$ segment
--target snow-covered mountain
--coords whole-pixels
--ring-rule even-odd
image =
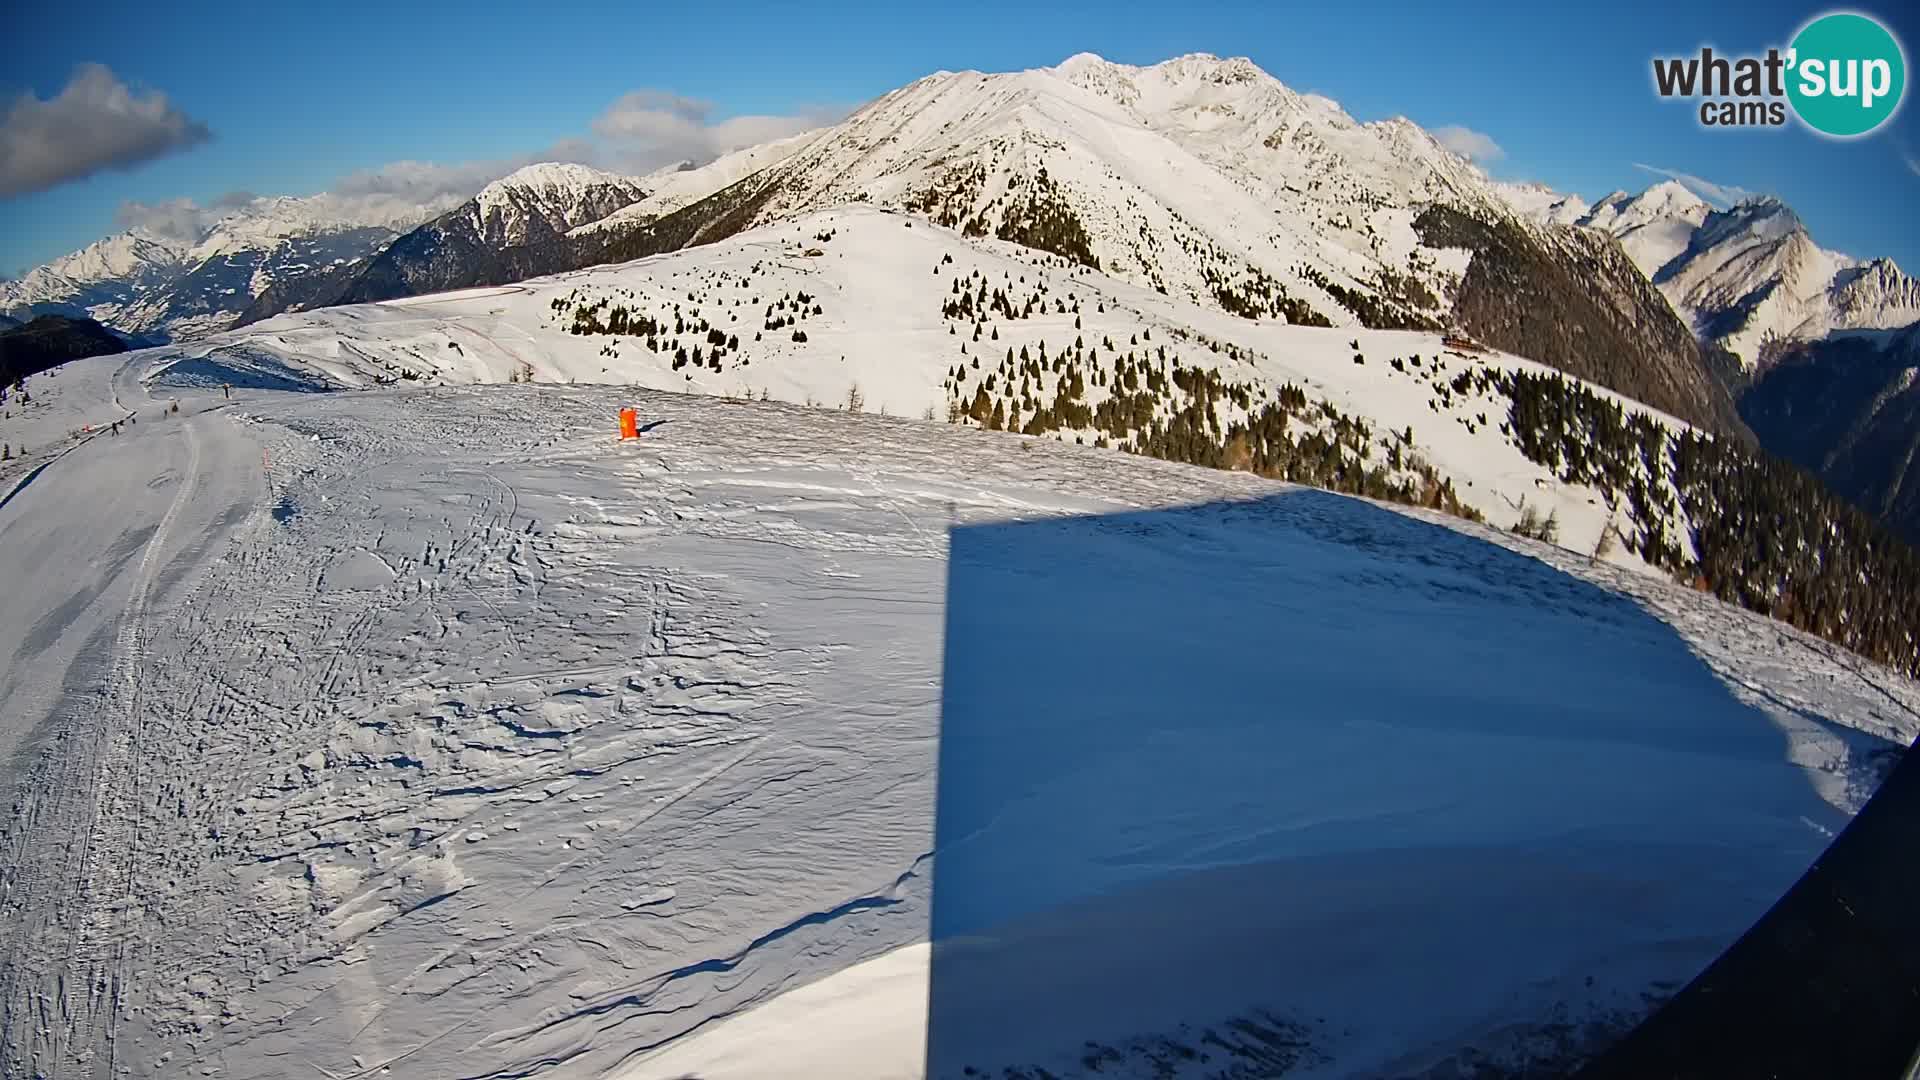
[[[545,163],[526,166],[486,186],[471,200],[452,211],[435,224],[445,229],[450,219],[464,219],[476,239],[498,248],[522,245],[548,235],[561,234],[646,197],[648,191],[636,179],[576,164]]]
[[[552,236],[484,237],[477,204],[452,213],[302,295],[272,294],[247,313],[248,323],[287,310],[517,281],[676,250],[836,207],[862,203],[922,215],[962,238],[1006,240],[1128,283],[1248,319],[1305,325],[1437,330],[1457,321],[1492,344],[1550,363],[1717,430],[1739,430],[1731,400],[1712,378],[1690,333],[1626,259],[1521,215],[1483,173],[1404,118],[1362,125],[1326,98],[1296,93],[1246,60],[1193,54],[1148,67],[1121,66],[1084,53],[1051,68],[1006,73],[940,72],[888,93],[831,127],[644,179],[650,196]],[[612,187],[611,203],[632,193]]]
[[[255,299],[277,283],[300,279],[367,256],[432,211],[367,205],[327,195],[255,199],[212,222],[189,243],[168,239],[139,228],[116,234],[8,282],[0,282],[0,310],[17,317],[56,312],[93,318],[122,333],[158,339],[187,339],[230,326]]]
[[[1713,207],[1678,182],[1669,180],[1656,184],[1635,196],[1617,190],[1598,201],[1574,223],[1607,231],[1617,238],[1626,252],[1649,278],[1654,278],[1676,256],[1686,250]]]
[[[1244,59],[1187,56],[1141,69],[1081,54],[1054,68],[998,74],[936,73],[878,99],[749,180],[753,205],[738,216],[741,228],[856,200],[914,209],[964,233],[1013,240],[1173,295],[1297,322],[1358,325],[1364,313],[1408,325],[1433,325],[1446,318],[1440,298],[1428,292],[1459,266],[1422,248],[1412,224],[1421,205],[1437,200],[1488,212],[1498,209],[1479,172],[1404,119],[1360,125],[1327,99],[1297,94]]]
[[[597,220],[573,228],[570,236],[587,237],[599,233],[615,234],[650,223],[767,168],[781,163],[815,138],[818,132],[807,132],[734,151],[706,163],[682,162],[639,178],[637,184],[649,193],[643,198]]]
[[[22,320],[41,314],[66,314],[119,324],[125,310],[162,290],[182,275],[188,247],[136,228],[104,238],[80,250],[27,272],[16,280],[0,282],[0,311]]]
[[[228,327],[260,295],[279,281],[296,281],[359,260],[393,240],[398,234],[390,227],[339,222],[310,224],[300,220],[286,221],[267,213],[241,215],[223,220],[186,254],[180,276],[124,307],[113,321],[117,328],[169,338],[189,339]]]
[[[1909,476],[1920,438],[1913,388],[1915,325],[1920,323],[1920,283],[1885,258],[1864,262],[1818,246],[1799,216],[1777,198],[1754,197],[1719,211],[1675,181],[1666,181],[1635,195],[1614,191],[1577,217],[1578,225],[1610,235],[1699,335],[1721,378],[1737,392],[1741,417],[1765,448],[1817,474],[1837,493],[1911,539],[1920,537],[1920,489]],[[1548,219],[1559,201],[1550,189],[1507,184],[1500,189],[1516,209],[1538,221]]]
[[[1791,343],[1817,340],[1836,330],[1900,328],[1920,318],[1920,283],[1885,258],[1865,261],[1819,247],[1798,215],[1778,198],[1754,197],[1719,211],[1676,181],[1663,181],[1636,195],[1616,191],[1599,200],[1573,221],[1611,234],[1709,346],[1730,352],[1748,374],[1773,350]],[[1502,190],[1515,208],[1539,221],[1562,219],[1551,191]]]
[[[1491,186],[1512,206],[1523,215],[1545,224],[1566,225],[1578,224],[1590,211],[1588,203],[1577,194],[1565,194],[1539,183],[1519,183],[1494,181]]]
[[[332,194],[256,198],[214,221],[189,242],[166,240],[140,229],[117,234],[0,286],[0,311],[22,317],[52,311],[93,317],[121,332],[159,339],[189,339],[232,326],[257,306],[286,311],[322,296],[330,300],[393,243],[430,220],[431,233],[416,237],[401,253],[433,250],[438,258],[466,258],[550,238],[635,201],[648,191],[635,180],[575,165],[531,165],[493,183],[467,201],[443,197],[420,206],[393,200],[351,199]]]
[[[1692,315],[1705,338],[1734,352],[1748,369],[1758,364],[1770,343],[1817,339],[1835,330],[1898,327],[1920,318],[1920,282],[1906,275],[1887,258],[1866,262],[1819,247],[1797,215],[1777,199],[1757,198],[1708,215],[1685,248],[1657,271],[1656,282],[1682,311]]]
[[[649,191],[636,179],[575,164],[545,163],[527,166],[486,186],[476,196],[397,239],[353,271],[336,295],[310,298],[306,302],[352,303],[414,295],[465,284],[470,267],[487,263],[504,252],[559,240],[572,230],[645,198]]]

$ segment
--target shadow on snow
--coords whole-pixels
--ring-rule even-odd
[[[1297,1064],[1414,1074],[1489,1033],[1568,1016],[1616,1033],[1701,969],[1788,887],[1845,821],[1787,761],[1781,728],[1732,696],[1673,630],[1632,601],[1485,541],[1342,496],[1301,489],[1250,502],[955,527],[951,534],[937,806],[927,1064],[929,1075],[1059,1075],[1122,1063],[1281,1075]]]

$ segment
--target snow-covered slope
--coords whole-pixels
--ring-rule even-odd
[[[603,217],[573,228],[573,236],[628,229],[652,221],[711,195],[759,171],[779,164],[820,135],[819,131],[812,131],[731,152],[704,164],[689,162],[639,178],[638,182],[648,193],[645,197]]]
[[[921,421],[605,385],[403,387],[334,394],[312,392],[319,369],[356,381],[390,361],[477,377],[515,354],[556,374],[596,363],[514,313],[613,283],[704,313],[794,275],[825,310],[800,321],[821,349],[747,351],[714,378],[873,379],[873,409],[931,352],[960,344],[918,311],[835,292],[836,264],[900,249],[882,273],[965,274],[926,225],[868,214],[903,242],[862,248],[853,216],[730,254],[706,277],[674,260],[516,290],[308,315],[211,347],[80,361],[44,383],[47,397],[140,409],[139,424],[74,449],[0,507],[0,782],[13,813],[0,821],[0,1074],[145,1077],[416,1076],[848,1077],[961,1073],[1141,1077],[1291,1066],[1291,1077],[1419,1075],[1469,1051],[1500,1060],[1518,1044],[1564,1054],[1634,1018],[1733,939],[1807,864],[1872,788],[1891,741],[1912,737],[1920,688],[1688,589],[1449,518],[1114,452]],[[1341,333],[1278,329],[1268,363],[1299,366],[1335,393],[1418,335],[1369,335],[1365,366],[1312,342]],[[1206,351],[1174,337],[1176,302],[1137,290],[1109,295],[1135,327],[1197,362]],[[853,319],[883,327],[887,353],[841,349]],[[628,403],[647,421],[639,442],[613,441],[613,412]],[[994,323],[1065,341],[1071,315]],[[1049,269],[1050,294],[1088,299],[1088,285]],[[1010,281],[1043,273],[1006,253]]]
[[[1450,482],[1463,503],[1505,526],[1529,509],[1559,514],[1563,543],[1592,551],[1613,512],[1595,490],[1563,484],[1523,456],[1503,427],[1506,400],[1472,372],[1548,371],[1520,357],[1448,353],[1436,333],[1298,327],[1230,316],[1213,305],[1165,296],[1009,242],[965,238],[920,217],[855,205],[749,231],[727,241],[635,262],[504,286],[282,316],[195,344],[187,355],[270,358],[275,365],[307,366],[346,386],[410,379],[458,382],[608,382],[719,395],[843,405],[856,389],[866,410],[946,420],[982,395],[1016,429],[1034,422],[1043,404],[1053,416],[1073,363],[1087,414],[1045,430],[1059,440],[1136,446],[1195,400],[1206,400],[1217,425],[1245,421],[1289,385],[1367,426],[1366,452],[1375,463],[1424,461]],[[1138,361],[1170,375],[1177,366],[1218,373],[1218,386],[1204,391],[1160,383],[1157,406],[1149,415],[1099,418],[1101,403],[1120,396],[1120,372]],[[963,293],[980,326],[955,307]]]

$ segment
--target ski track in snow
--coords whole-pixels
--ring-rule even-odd
[[[1291,490],[1251,477],[929,423],[617,388],[501,386],[336,394],[182,394],[183,412],[80,447],[0,511],[0,553],[9,590],[0,699],[13,821],[0,837],[4,1076],[596,1076],[812,982],[927,937],[949,529],[951,525],[1178,505]],[[1396,511],[1513,549],[1620,594],[1675,628],[1704,665],[1787,734],[1790,772],[1844,815],[1869,795],[1890,746],[1920,732],[1920,690],[1827,644],[1635,571],[1419,511]],[[140,358],[70,367],[52,387],[105,379],[129,393]],[[654,427],[633,444],[610,439],[614,408],[634,400]],[[1339,544],[1381,542],[1332,512],[1302,525]]]

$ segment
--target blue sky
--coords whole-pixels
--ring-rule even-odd
[[[1592,198],[1615,188],[1637,190],[1660,178],[1641,164],[1782,197],[1799,211],[1822,244],[1859,256],[1887,255],[1920,273],[1920,110],[1909,104],[1889,127],[1852,143],[1824,140],[1799,130],[1704,131],[1687,104],[1657,100],[1648,74],[1651,56],[1693,53],[1704,43],[1734,53],[1783,44],[1804,20],[1828,8],[1787,4],[1484,5],[1467,15],[1424,4],[1006,4],[989,1],[921,9],[906,5],[509,5],[414,3],[304,5],[115,3],[23,6],[10,19],[14,48],[0,87],[8,102],[55,98],[83,63],[101,64],[137,94],[153,92],[209,134],[143,164],[0,199],[0,270],[14,274],[113,231],[126,203],[211,202],[230,192],[309,194],[401,160],[480,168],[593,136],[593,121],[624,95],[642,90],[710,104],[709,112],[681,101],[674,107],[700,125],[740,116],[785,117],[853,106],[936,69],[1008,70],[1054,64],[1080,50],[1135,64],[1195,51],[1247,56],[1288,85],[1333,97],[1362,121],[1402,114],[1431,129],[1457,124],[1488,136],[1503,154],[1485,164],[1496,177],[1539,181]],[[1859,6],[1892,26],[1913,54],[1920,46],[1920,20],[1911,8]]]

